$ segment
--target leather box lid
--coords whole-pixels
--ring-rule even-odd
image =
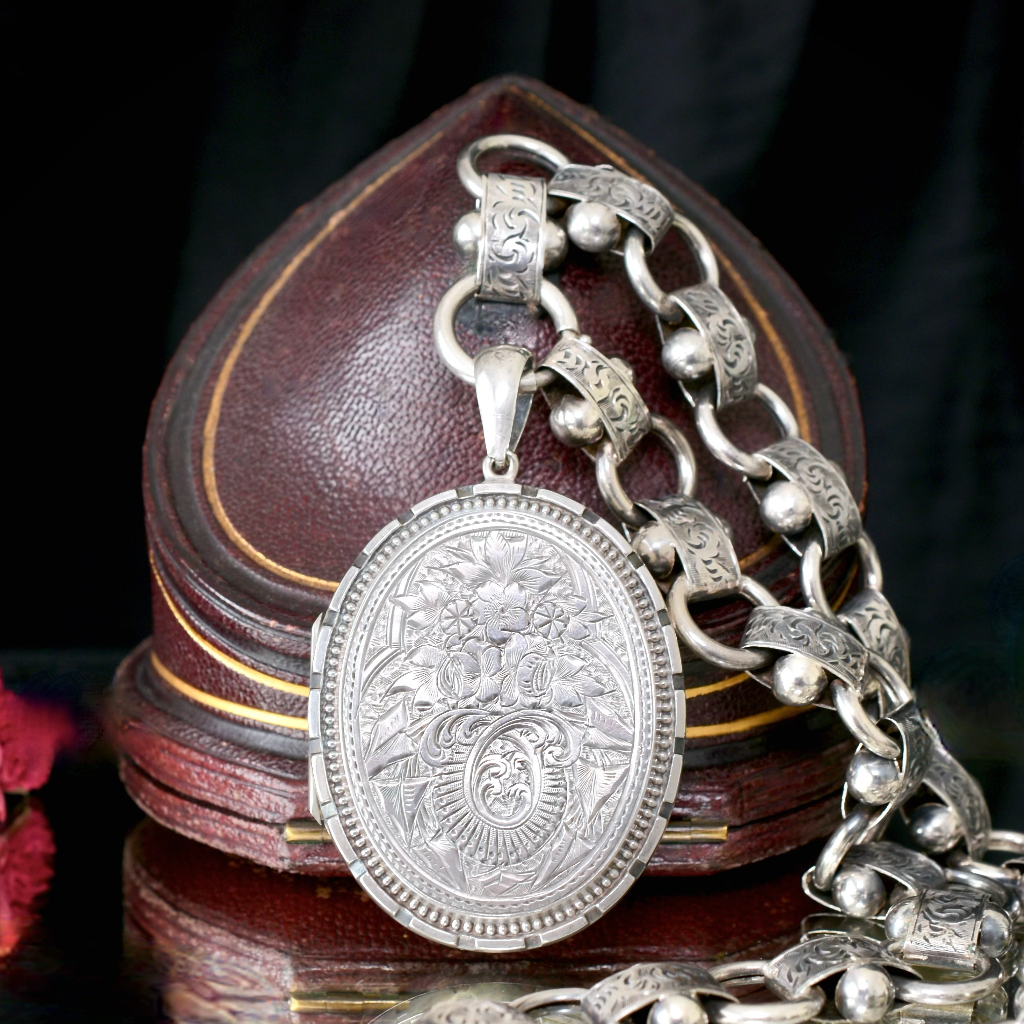
[[[289,732],[265,716],[303,716],[309,627],[357,553],[380,527],[425,496],[479,479],[483,445],[474,393],[443,368],[432,347],[431,322],[439,297],[469,268],[450,240],[452,225],[473,203],[455,175],[455,157],[469,141],[492,132],[516,132],[544,138],[579,163],[607,163],[652,182],[709,235],[721,263],[723,288],[755,326],[761,379],[792,405],[804,436],[842,466],[859,501],[865,494],[864,447],[855,390],[841,357],[807,300],[752,236],[699,187],[592,112],[536,82],[507,77],[486,83],[383,149],[297,212],[233,275],[195,323],[172,361],[154,402],[145,451],[145,501],[154,568],[154,655],[165,679],[264,712],[261,728]],[[679,391],[660,368],[655,320],[632,294],[619,258],[572,252],[557,279],[600,349],[629,360],[650,407],[682,423],[699,455],[699,497],[730,520],[746,568],[790,602],[798,593],[794,558],[763,528],[743,481],[702,452]],[[561,491],[606,515],[587,456],[555,441],[540,402],[520,443],[520,482]],[[729,738],[715,723],[755,720],[775,706],[770,693],[752,682],[714,690],[720,676],[693,662],[686,683],[713,687],[688,706],[697,742]],[[555,336],[550,323],[513,306],[468,304],[458,326],[467,348],[500,339],[544,354]],[[653,496],[673,489],[669,461],[654,442],[646,442],[623,474],[631,495]],[[721,422],[738,445],[752,451],[777,437],[768,413],[755,402],[724,412]],[[650,263],[663,288],[675,288],[696,280],[694,260],[674,233],[662,242]],[[715,636],[736,634],[747,606],[729,601],[699,619]],[[851,585],[852,555],[837,558],[826,583],[834,592]],[[531,166],[493,154],[483,168],[538,173]]]

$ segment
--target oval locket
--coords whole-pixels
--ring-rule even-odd
[[[583,506],[554,492],[498,481],[448,491],[426,500],[379,532],[349,570],[313,631],[310,707],[311,804],[361,885],[378,904],[408,929],[438,942],[485,951],[516,950],[562,939],[597,919],[619,899],[645,867],[664,830],[680,779],[685,718],[678,645],[657,584],[618,530]]]

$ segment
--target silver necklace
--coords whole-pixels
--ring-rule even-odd
[[[703,234],[651,186],[605,166],[579,166],[539,139],[504,134],[477,140],[460,155],[456,170],[477,206],[455,224],[455,243],[476,261],[476,272],[453,285],[439,303],[433,327],[438,355],[453,373],[476,390],[486,447],[482,482],[430,497],[381,530],[356,561],[313,629],[310,709],[310,810],[328,829],[354,876],[381,907],[412,931],[450,945],[495,952],[564,939],[608,911],[644,868],[665,827],[681,773],[685,714],[677,639],[710,663],[752,675],[787,705],[833,708],[858,742],[842,797],[843,821],[804,878],[804,890],[828,911],[809,922],[803,941],[774,959],[702,970],[686,964],[639,964],[586,990],[560,990],[498,1003],[463,994],[408,1018],[442,1021],[531,1020],[545,1013],[604,1024],[652,1006],[650,1021],[799,1024],[823,1012],[825,978],[839,976],[832,1000],[841,1017],[868,1023],[881,1020],[894,1004],[949,1005],[995,999],[1012,973],[1023,895],[1024,835],[993,830],[981,788],[944,748],[910,690],[907,639],[882,590],[882,570],[841,470],[803,439],[787,403],[758,380],[754,332],[719,286],[716,257]],[[714,457],[746,479],[763,520],[798,554],[805,608],[782,607],[768,590],[741,572],[728,525],[696,498],[696,463],[679,427],[647,409],[626,363],[603,355],[580,330],[570,302],[544,274],[566,256],[569,239],[583,250],[619,252],[638,296],[656,314],[665,370],[679,382],[702,441]],[[545,395],[555,436],[592,456],[599,488],[622,531],[568,497],[516,484],[516,447],[537,390]],[[559,338],[538,368],[527,350],[498,344],[469,357],[454,334],[456,312],[473,298],[544,308]],[[635,501],[623,489],[617,469],[648,432],[667,446],[678,468],[677,494]],[[702,280],[672,293],[663,292],[648,269],[646,256],[672,228],[681,232],[697,258]],[[753,454],[735,447],[717,422],[720,410],[752,400],[763,402],[779,427],[780,440]],[[738,649],[714,641],[695,625],[691,604],[738,594],[753,606]],[[859,550],[865,587],[839,609],[831,608],[822,583],[822,564],[850,546]],[[478,173],[481,153],[514,148],[551,170],[551,179]],[[737,1004],[731,987],[763,983],[779,1002]],[[883,839],[897,814],[904,816],[919,851]],[[566,208],[563,225],[547,217]]]

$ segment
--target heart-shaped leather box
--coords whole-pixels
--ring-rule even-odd
[[[473,205],[454,171],[462,147],[484,135],[506,131],[540,137],[579,163],[606,163],[652,183],[708,235],[719,259],[724,289],[754,326],[760,378],[790,403],[804,437],[841,465],[859,502],[866,492],[864,446],[855,387],[839,353],[808,301],[752,236],[697,186],[591,111],[534,81],[504,77],[484,84],[377,153],[292,216],[226,283],[182,341],[154,401],[144,454],[144,494],[153,573],[154,635],[119,668],[113,706],[123,779],[133,797],[153,818],[193,838],[280,869],[345,874],[344,862],[308,815],[305,718],[310,627],[353,560],[378,529],[424,497],[478,480],[483,443],[475,395],[446,369],[433,350],[432,319],[439,298],[468,268],[452,241],[453,223]],[[684,663],[687,716],[683,779],[666,839],[648,866],[655,873],[707,872],[742,864],[806,843],[834,827],[848,744],[827,712],[781,707],[761,684],[691,659]],[[657,324],[631,290],[619,257],[572,252],[556,279],[598,347],[629,362],[649,406],[681,424],[698,452],[699,498],[730,521],[743,567],[786,603],[800,603],[796,559],[763,525],[744,482],[703,453],[680,391],[660,366]],[[520,444],[520,483],[554,489],[606,514],[587,454],[558,443],[538,405]],[[468,348],[495,339],[545,353],[555,337],[551,322],[501,303],[469,303],[458,323]],[[671,462],[658,445],[646,441],[623,468],[630,495],[655,497],[674,490]],[[740,448],[753,451],[778,437],[766,408],[750,401],[722,413],[721,424]],[[695,261],[678,233],[670,233],[651,256],[651,270],[665,289],[696,281]],[[702,610],[697,621],[715,639],[737,643],[748,605],[730,599]],[[837,604],[858,582],[852,550],[827,566],[826,587]],[[538,168],[508,154],[487,153],[481,168],[538,174]]]

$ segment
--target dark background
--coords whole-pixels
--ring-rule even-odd
[[[1024,86],[1020,3],[991,0],[914,5],[870,0],[519,0],[461,8],[435,0],[61,6],[10,2],[0,10],[4,102],[3,331],[0,412],[3,493],[0,663],[9,686],[78,701],[90,716],[118,658],[149,631],[149,600],[140,490],[140,451],[150,399],[176,342],[232,269],[292,211],[385,142],[486,77],[513,70],[543,79],[631,132],[712,192],[753,231],[796,279],[834,332],[859,383],[867,431],[871,488],[868,526],[886,565],[886,590],[913,637],[916,684],[952,745],[984,779],[1001,825],[1024,827],[1024,354],[1020,311],[1024,225]],[[58,887],[84,886],[100,901],[117,884],[116,850],[131,812],[103,758],[58,769],[48,800],[58,837]],[[104,793],[102,885],[80,843],[93,790]]]
[[[294,209],[388,140],[487,76],[512,70],[542,78],[629,130],[722,199],[788,269],[833,329],[860,385],[869,447],[870,529],[886,564],[886,589],[913,638],[918,684],[941,706],[963,752],[1004,759],[1024,744],[1021,619],[1024,591],[1024,350],[1018,309],[1024,240],[1024,84],[1020,4],[987,0],[936,5],[800,0],[526,0],[479,4],[472,17],[439,0],[365,0],[357,3],[278,2],[58,8],[16,2],[3,7],[7,273],[0,406],[3,465],[3,610],[0,621],[0,662],[9,680],[52,668],[105,670],[150,629],[140,490],[140,449],[148,406],[170,351],[231,270]]]

